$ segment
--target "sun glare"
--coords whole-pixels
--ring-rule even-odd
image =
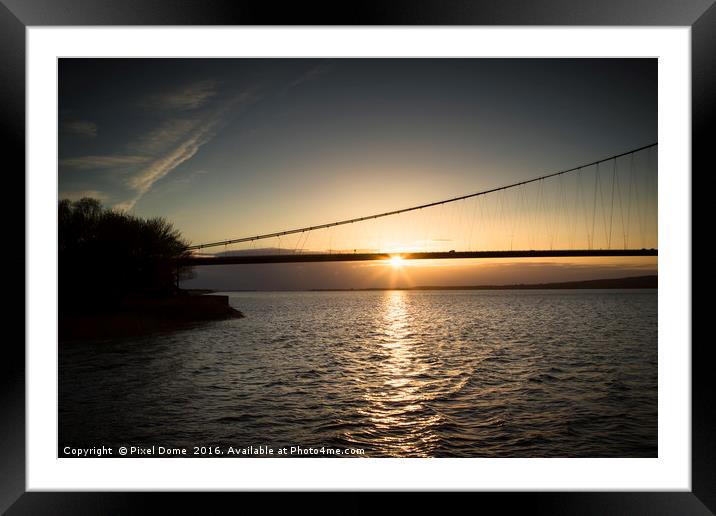
[[[399,255],[394,255],[390,257],[389,262],[390,263],[392,267],[397,268],[401,267],[403,265],[404,259]]]

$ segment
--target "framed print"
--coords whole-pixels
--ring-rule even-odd
[[[150,495],[79,493],[85,491],[470,491],[503,507],[526,503],[543,511],[707,514],[715,509],[707,350],[691,341],[691,169],[704,161],[713,85],[714,9],[710,2],[625,2],[564,8],[554,3],[459,4],[365,5],[351,18],[309,7],[272,13],[254,3],[191,4],[178,11],[165,3],[18,2],[7,0],[2,7],[3,128],[14,170],[23,169],[24,212],[25,338],[4,361],[3,509],[10,513],[132,511]],[[344,499],[353,512],[365,509],[363,493]]]

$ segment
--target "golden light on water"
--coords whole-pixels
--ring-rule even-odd
[[[430,397],[425,379],[434,374],[417,337],[413,332],[414,314],[409,308],[409,301],[406,292],[395,290],[384,293],[380,316],[382,337],[376,343],[374,352],[382,357],[378,372],[372,375],[363,396],[366,404],[361,412],[371,429],[371,443],[385,456],[431,456],[438,444],[438,439],[434,429],[444,420],[440,415],[428,409],[425,404]]]

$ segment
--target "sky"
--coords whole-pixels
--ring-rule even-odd
[[[201,243],[324,223],[397,209],[487,189],[579,165],[657,142],[657,60],[649,59],[72,59],[59,60],[59,198],[97,197],[106,206],[145,217],[163,216],[174,224],[191,243]],[[252,246],[309,250],[433,250],[522,247],[610,246],[656,247],[655,152],[583,172],[579,181],[537,185],[490,199],[471,200],[428,211],[284,241],[263,241]],[[656,260],[618,260],[588,263],[573,261],[490,264],[485,262],[401,267],[404,286],[411,284],[464,284],[476,281],[508,283],[519,278],[539,282],[552,277],[613,277],[656,268]],[[358,288],[396,283],[375,273],[376,264],[328,264],[200,269],[190,286],[216,288]],[[503,212],[513,213],[507,227]]]

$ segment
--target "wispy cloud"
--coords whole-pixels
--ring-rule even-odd
[[[212,132],[218,121],[213,119],[205,123],[190,135],[173,150],[162,157],[156,160],[142,170],[136,175],[130,179],[129,186],[138,192],[139,197],[145,194],[151,187],[154,183],[165,176],[179,165],[193,157],[198,152],[199,148],[210,140],[213,135]]]
[[[197,179],[204,175],[208,174],[208,170],[197,170],[190,173],[184,177],[179,179],[175,180],[175,183],[184,185],[189,184],[193,182]]]
[[[120,211],[131,211],[136,203],[136,201],[134,200],[127,200],[129,201],[124,201],[116,204],[114,205],[114,209]]]
[[[202,146],[209,142],[226,121],[228,114],[261,99],[254,89],[245,90],[222,102],[214,102],[208,108],[202,109],[216,93],[216,81],[200,81],[163,95],[154,97],[153,105],[162,109],[173,110],[159,126],[139,137],[125,146],[127,154],[93,155],[60,159],[61,168],[84,171],[101,170],[130,172],[124,186],[130,190],[130,197],[114,206],[121,210],[131,210],[144,195],[149,192],[155,183],[195,156]],[[197,171],[192,175],[201,176],[206,171]]]
[[[145,105],[164,110],[171,110],[184,111],[197,109],[205,105],[210,99],[216,95],[217,82],[213,80],[205,80],[192,83],[170,92],[152,96],[146,100]]]
[[[62,123],[62,127],[65,132],[70,134],[74,134],[86,137],[93,138],[97,136],[98,130],[97,124],[91,121],[77,120]]]
[[[131,152],[153,156],[163,152],[177,143],[194,129],[202,120],[198,119],[180,118],[182,119],[170,119],[165,121],[158,127],[128,145],[128,148]]]
[[[136,204],[152,187],[158,181],[166,176],[183,163],[194,157],[201,147],[212,139],[216,132],[223,122],[226,112],[233,108],[247,105],[257,100],[257,96],[252,92],[247,91],[239,94],[204,118],[191,126],[191,130],[182,133],[182,138],[165,153],[140,170],[129,179],[128,186],[136,193],[133,197],[116,205],[115,208],[122,210],[132,210]],[[173,138],[175,133],[169,129],[169,133]]]
[[[305,83],[315,79],[323,75],[329,71],[331,67],[330,63],[325,61],[309,69],[288,83],[284,89],[279,93],[282,95],[287,93],[291,89],[299,86]]]
[[[137,166],[147,163],[151,158],[147,156],[139,155],[93,155],[78,157],[60,159],[59,163],[61,167],[82,170],[111,169],[117,169]]]

